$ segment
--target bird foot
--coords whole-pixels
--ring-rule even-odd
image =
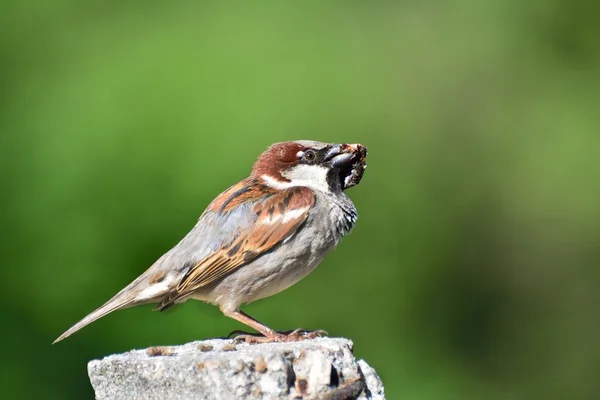
[[[230,333],[229,337],[235,334],[236,336],[232,339],[237,342],[244,342],[252,344],[280,342],[294,342],[321,337],[327,335],[327,332],[323,330],[308,331],[300,327],[299,329],[282,332],[275,332],[272,334],[267,336],[257,333],[249,333],[237,330]]]

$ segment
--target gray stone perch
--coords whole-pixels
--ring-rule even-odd
[[[383,385],[375,370],[362,360],[356,360],[352,353],[353,342],[343,338],[319,338],[302,342],[258,344],[235,343],[231,340],[215,339],[190,343],[179,346],[155,347],[109,356],[101,360],[93,360],[88,365],[88,372],[97,399],[309,399],[330,400],[353,399],[385,399]]]

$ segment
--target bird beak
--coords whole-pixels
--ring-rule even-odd
[[[335,144],[329,151],[326,155],[325,158],[326,161],[330,161],[332,166],[337,168],[349,165],[353,162],[358,158],[362,158],[366,157],[367,149],[363,145],[359,144]]]

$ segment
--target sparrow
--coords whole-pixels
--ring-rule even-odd
[[[301,329],[285,332],[277,332],[240,310],[240,306],[277,294],[306,277],[355,225],[358,215],[354,204],[344,191],[360,182],[366,167],[367,148],[360,144],[334,144],[302,140],[273,144],[259,156],[249,177],[230,187],[213,200],[199,218],[192,230],[176,245],[161,257],[148,269],[103,305],[82,319],[56,339],[54,343],[61,341],[87,325],[114,311],[150,303],[158,303],[154,310],[165,310],[174,305],[192,298],[218,306],[224,315],[234,319],[260,333],[240,335],[238,339],[250,342],[288,342],[321,336],[323,331],[306,331]]]

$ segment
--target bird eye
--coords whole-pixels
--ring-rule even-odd
[[[309,161],[314,161],[316,158],[316,153],[312,150],[306,150],[303,155],[304,160]]]

